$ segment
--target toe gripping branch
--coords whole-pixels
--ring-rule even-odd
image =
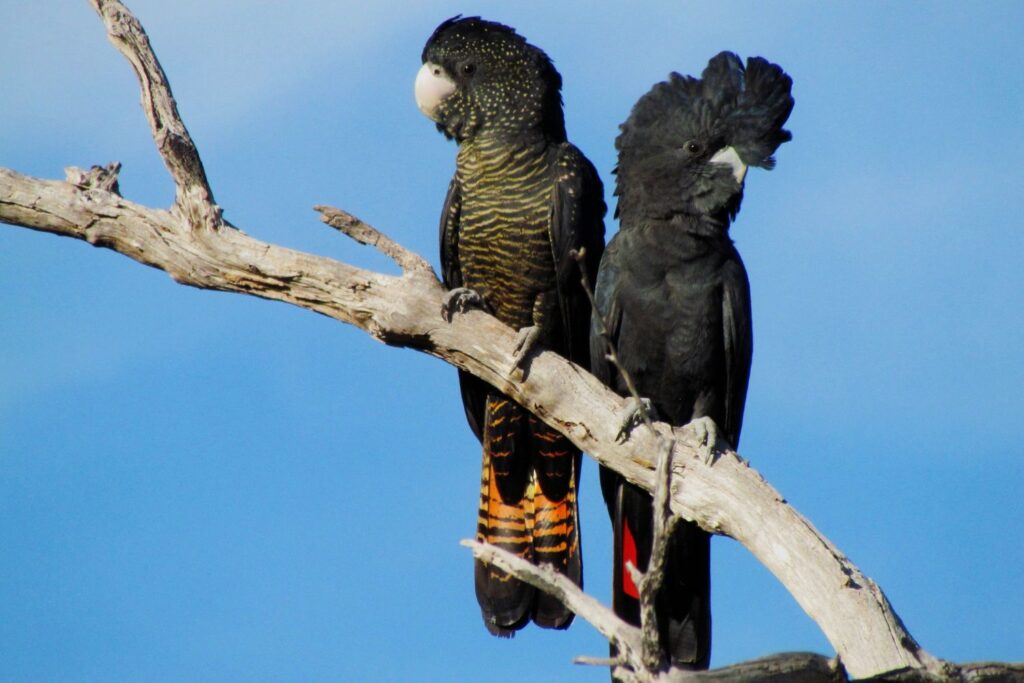
[[[447,322],[451,322],[455,313],[463,313],[471,309],[484,309],[484,302],[479,293],[472,289],[464,287],[457,287],[449,291],[444,297],[441,308],[441,314],[443,319]]]

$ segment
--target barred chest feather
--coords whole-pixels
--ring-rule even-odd
[[[550,288],[555,276],[550,234],[551,207],[554,183],[549,147],[536,145],[508,146],[481,140],[464,143],[459,150],[456,173],[462,193],[461,216],[459,227],[459,262],[464,285],[478,292],[498,319],[516,329],[531,324],[534,299],[539,292]]]

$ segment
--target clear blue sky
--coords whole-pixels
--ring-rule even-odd
[[[456,151],[415,108],[411,91],[422,45],[438,21],[460,12],[508,22],[551,54],[564,77],[568,132],[611,184],[616,129],[637,97],[673,70],[694,74],[722,48],[777,61],[794,77],[793,142],[780,148],[776,171],[749,173],[744,207],[732,231],[752,281],[756,348],[741,451],[791,502],[883,587],[913,634],[931,653],[956,660],[1024,660],[1024,397],[1024,237],[1022,231],[1024,72],[1024,3],[899,3],[573,2],[276,3],[136,0],[130,3],[150,33],[228,220],[259,238],[376,268],[393,266],[321,225],[310,207],[326,202],[348,209],[435,260],[436,223]],[[456,542],[474,533],[480,451],[463,420],[453,369],[424,355],[384,347],[358,331],[299,309],[240,296],[192,290],[110,251],[23,229],[0,226],[0,681],[606,680],[606,672],[570,665],[571,656],[604,654],[606,644],[582,621],[565,634],[528,629],[511,642],[488,637],[477,616],[470,554]],[[0,164],[39,177],[63,178],[63,166],[122,161],[122,194],[145,205],[169,206],[174,190],[151,141],[133,75],[85,1],[0,2]],[[811,621],[766,571],[729,538],[714,541],[714,666],[781,650],[832,651]],[[608,600],[609,532],[593,462],[586,462],[582,496],[587,588]]]

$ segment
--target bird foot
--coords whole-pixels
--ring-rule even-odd
[[[716,451],[718,436],[718,429],[716,424],[710,417],[704,416],[695,419],[688,423],[685,428],[693,433],[696,444],[696,448],[704,463],[709,466],[713,464],[716,458]]]
[[[513,353],[513,363],[510,375],[514,374],[518,370],[525,370],[525,362],[528,356],[540,338],[541,334],[541,328],[537,325],[532,325],[521,328],[517,333]]]
[[[451,290],[447,293],[442,301],[441,312],[442,317],[445,321],[450,323],[455,312],[462,313],[472,308],[483,308],[483,299],[475,290],[464,287],[458,287]]]
[[[640,398],[630,397],[620,414],[620,428],[616,438],[617,443],[625,443],[630,437],[633,430],[647,419],[657,420],[657,412],[649,398]]]

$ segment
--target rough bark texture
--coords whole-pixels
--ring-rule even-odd
[[[179,191],[171,210],[147,208],[120,197],[116,186],[117,164],[85,171],[68,169],[68,181],[41,180],[0,168],[0,221],[82,240],[168,272],[177,282],[200,288],[237,292],[290,303],[356,326],[388,345],[411,347],[436,356],[491,383],[569,437],[581,449],[649,491],[654,487],[654,459],[661,439],[675,440],[670,509],[709,531],[737,539],[774,573],[828,637],[850,677],[863,678],[890,672],[906,681],[930,675],[969,680],[1021,680],[1021,669],[983,665],[958,669],[937,661],[917,645],[881,591],[733,450],[719,450],[710,461],[702,457],[694,435],[684,429],[671,430],[665,423],[636,431],[624,445],[616,442],[623,400],[585,371],[549,351],[534,355],[524,376],[512,375],[514,332],[483,312],[468,311],[447,324],[440,316],[443,287],[427,263],[347,213],[318,206],[325,221],[359,241],[379,248],[402,266],[402,276],[389,276],[259,241],[222,222],[196,150],[179,116],[167,82],[139,22],[117,0],[91,0],[106,24],[112,42],[126,55],[139,77],[144,108],[156,142]],[[764,676],[780,680],[835,680],[835,666],[802,655],[808,674],[785,673],[782,660],[761,660],[782,673]],[[629,649],[640,634],[615,631]],[[714,680],[751,679],[743,674]],[[718,676],[717,672],[698,675],[700,679]]]

